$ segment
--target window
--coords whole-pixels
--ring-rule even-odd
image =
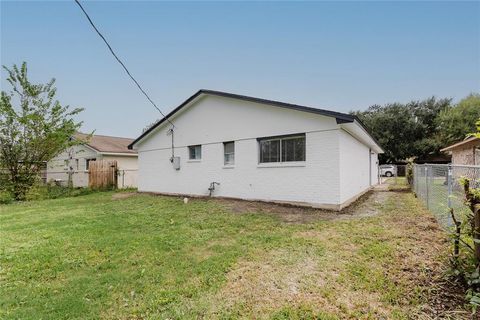
[[[68,169],[69,165],[69,160],[67,159],[64,160],[64,165],[65,169]]]
[[[280,162],[280,139],[272,139],[268,140],[260,140],[260,163],[276,162]]]
[[[197,145],[193,146],[189,146],[189,159],[192,160],[201,160],[201,145]]]
[[[259,163],[280,162],[305,161],[305,134],[301,135],[287,136],[279,137],[265,138],[259,139],[259,150],[260,154]]]
[[[282,139],[282,148],[281,146],[282,154],[282,162],[295,161],[305,161],[305,137],[303,136],[301,137],[296,137],[286,138]]]
[[[234,142],[224,142],[224,164],[227,165],[234,165],[235,161],[235,155]]]
[[[86,159],[86,170],[89,170],[90,162],[92,161],[96,161],[96,158],[92,158],[90,159]]]
[[[79,159],[75,159],[76,169],[78,172],[79,168]]]

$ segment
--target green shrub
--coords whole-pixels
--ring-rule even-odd
[[[54,183],[43,184],[39,179],[33,186],[29,188],[25,195],[25,201],[36,201],[41,200],[80,196],[90,194],[96,192],[107,191],[109,190],[96,190],[88,188],[71,188],[64,186],[57,185]],[[12,192],[10,191],[8,187],[3,187],[5,188],[0,189],[0,204],[12,203],[15,199]],[[136,189],[125,189],[124,191],[136,191]]]
[[[46,187],[47,195],[48,199],[55,199],[59,198],[68,197],[72,192],[74,190],[64,186],[52,185],[47,185]]]
[[[12,193],[7,190],[0,190],[0,204],[7,204],[13,202],[14,199]]]
[[[38,183],[36,183],[26,192],[25,196],[25,200],[27,201],[40,200],[47,199],[48,197],[48,192],[45,186],[43,186]]]
[[[43,185],[37,184],[28,191],[26,199],[27,201],[38,200],[55,199],[59,198],[72,197],[80,196],[90,194],[94,192],[98,192],[98,190],[94,190],[87,188],[69,188],[65,186],[61,186],[52,184]]]

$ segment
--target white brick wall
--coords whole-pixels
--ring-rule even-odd
[[[258,143],[256,139],[248,139],[235,142],[235,165],[231,168],[223,166],[223,143],[215,143],[202,146],[202,161],[188,161],[188,147],[175,148],[176,155],[181,157],[181,169],[177,171],[173,169],[169,159],[171,155],[169,149],[159,150],[139,153],[139,191],[201,195],[209,195],[208,187],[212,181],[221,182],[213,195],[249,199],[291,201],[324,204],[337,204],[339,189],[338,179],[337,142],[338,131],[326,131],[328,132],[306,133],[306,162],[299,164],[290,164],[282,166],[258,164]],[[323,144],[323,148],[317,147]]]
[[[370,151],[369,147],[361,143],[349,134],[343,130],[339,132],[340,140],[340,184],[341,182],[340,202],[342,203],[357,195],[370,187],[370,160],[369,155]]]
[[[379,182],[379,175],[378,162],[379,162],[378,158],[378,154],[372,151],[371,160],[371,184],[372,186],[378,184]]]
[[[139,176],[138,185],[139,191],[178,194],[208,195],[208,187],[212,181],[220,182],[220,186],[216,186],[215,196],[235,197],[246,199],[271,200],[307,203],[319,206],[337,206],[352,192],[361,192],[360,188],[368,188],[369,159],[368,148],[356,140],[352,141],[344,138],[335,118],[233,99],[213,96],[204,96],[199,101],[177,113],[172,120],[175,125],[175,155],[181,157],[181,170],[174,170],[169,160],[171,156],[171,136],[167,135],[168,125],[160,126],[135,146],[139,153]],[[306,133],[306,161],[302,163],[270,164],[258,164],[258,138],[263,137],[289,134]],[[353,143],[353,149],[358,151],[366,149],[365,154],[353,152],[354,160],[364,163],[366,160],[367,185],[364,184],[365,172],[361,171],[361,183],[355,186],[355,190],[348,189],[341,194],[341,183],[350,184],[349,175],[341,175],[342,165],[350,165],[350,159],[341,162],[341,151],[347,151]],[[235,141],[235,167],[226,169],[223,164],[223,144],[227,141]],[[188,146],[202,144],[202,161],[188,161]],[[349,144],[346,148],[340,148],[342,140]]]

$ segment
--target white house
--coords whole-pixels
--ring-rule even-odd
[[[137,187],[138,162],[137,157],[137,152],[129,149],[128,146],[134,139],[99,135],[94,135],[87,139],[87,135],[79,133],[73,137],[85,143],[71,147],[58,155],[47,163],[46,181],[55,181],[62,184],[67,184],[69,172],[72,172],[72,181],[74,187],[88,187],[89,164],[91,161],[102,160],[116,160],[118,168],[118,188]]]
[[[138,151],[139,169],[138,190],[145,192],[202,196],[209,195],[215,196],[289,203],[339,210],[352,202],[378,182],[378,154],[384,152],[358,119],[352,115],[280,102],[209,90],[200,90],[130,144],[129,148]]]

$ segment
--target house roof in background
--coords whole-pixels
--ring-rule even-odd
[[[474,137],[469,137],[461,141],[456,143],[442,149],[440,151],[444,152],[451,151],[454,149],[459,148],[466,147],[470,144],[480,144],[480,138]]]
[[[336,118],[337,124],[357,122],[377,145],[381,148],[379,144],[370,134],[365,126],[357,116],[349,114],[334,111],[303,106],[294,104],[271,100],[236,94],[213,90],[201,89],[194,94],[173,110],[169,114],[145,131],[128,146],[129,149],[133,148],[133,145],[138,142],[163,123],[177,112],[201,95],[210,95],[224,97],[246,101],[263,104],[305,112],[323,115]]]
[[[75,138],[79,140],[84,141],[86,145],[97,151],[101,153],[114,153],[133,154],[137,154],[137,152],[133,150],[128,149],[128,145],[133,142],[133,139],[128,138],[108,136],[102,135],[92,135],[88,140],[89,134],[80,133],[75,134]]]

